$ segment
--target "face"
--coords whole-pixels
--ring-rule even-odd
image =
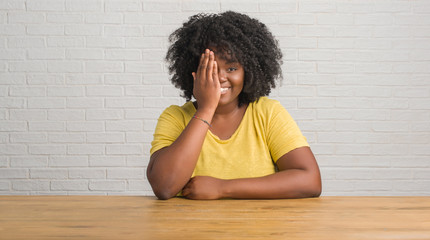
[[[220,82],[221,90],[221,95],[220,100],[218,106],[229,104],[234,104],[238,105],[239,101],[239,95],[243,89],[244,79],[244,70],[241,64],[237,62],[233,62],[217,56],[215,51],[215,60],[218,66],[218,74]]]

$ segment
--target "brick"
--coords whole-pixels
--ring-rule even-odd
[[[31,144],[33,145],[29,145],[29,153],[32,154],[45,154],[50,155],[52,154],[61,155],[66,153],[66,146],[64,145],[45,144],[41,144],[37,145]]]
[[[13,143],[43,143],[47,142],[47,135],[43,133],[10,133],[10,142]]]
[[[336,56],[334,52],[329,50],[299,50],[298,55],[298,60],[303,61],[328,61],[335,60],[335,56]]]
[[[22,121],[2,121],[2,123],[0,126],[0,131],[3,132],[8,132],[21,131],[25,131],[27,130],[27,126],[26,122]]]
[[[28,170],[24,169],[14,168],[0,168],[0,179],[16,179],[27,178],[28,174]],[[1,145],[0,148],[1,150]]]
[[[50,133],[49,136],[49,142],[54,143],[79,143],[85,141],[85,136],[84,134],[74,133]]]
[[[69,109],[65,110],[60,109],[56,110],[50,110],[52,109],[48,110],[48,120],[61,121],[61,120],[68,121],[75,121],[84,120],[85,118],[85,112],[82,110],[73,110]]]
[[[110,98],[106,99],[106,107],[109,108],[139,108],[143,107],[143,102],[141,98],[125,97],[121,97],[123,98]]]
[[[63,108],[65,107],[65,99],[59,98],[54,98],[48,97],[50,98],[28,98],[28,108],[48,109]]]
[[[76,73],[83,72],[83,70],[82,63],[77,61],[51,61],[49,62],[48,63],[48,72],[55,73]]]
[[[27,6],[27,10],[34,11],[64,11],[65,9],[65,3],[64,1],[50,0],[46,0],[42,1],[38,0],[27,0],[26,5]]]
[[[29,129],[31,131],[62,131],[65,129],[64,124],[63,122],[57,122],[53,121],[49,122],[43,121],[33,121],[28,123]]]
[[[107,178],[110,179],[143,179],[145,176],[145,169],[141,168],[117,168],[115,169],[108,169],[107,172]]]
[[[115,167],[126,166],[126,160],[124,156],[90,156],[89,162],[91,167]]]
[[[262,12],[266,12],[271,13],[275,12],[288,13],[295,13],[297,9],[297,3],[294,1],[281,2],[277,1],[270,2],[272,1],[266,1],[268,2],[260,3],[259,4],[259,11]]]
[[[120,37],[103,37],[93,36],[90,36],[86,37],[86,47],[89,48],[120,48],[124,47],[125,43],[124,42],[124,38]]]
[[[118,154],[123,155],[142,154],[143,152],[142,146],[137,144],[114,144],[106,146],[106,153],[110,155],[114,155]]]
[[[25,52],[22,50],[1,50],[0,48],[0,59],[5,60],[24,60],[25,58]]]
[[[129,13],[125,15],[124,16],[124,22],[127,24],[143,24],[145,25],[156,24],[160,25],[162,22],[162,18],[160,13],[149,13],[146,12],[142,13]]]
[[[124,114],[123,111],[124,110],[103,110],[91,109],[86,111],[86,119],[89,120],[118,120],[123,119]]]
[[[64,30],[65,34],[65,35],[80,36],[100,36],[102,33],[102,26],[98,25],[90,25],[80,24],[78,25],[66,25]]]
[[[95,73],[112,73],[123,72],[124,70],[124,68],[123,63],[119,62],[99,61],[93,61],[89,62],[85,62],[85,70],[86,72]]]
[[[361,132],[367,132],[371,131],[372,127],[372,124],[367,122],[350,120],[339,120],[337,121],[336,122],[336,131],[342,131]]]
[[[166,41],[164,37],[150,37],[144,36],[146,37],[129,37],[125,39],[125,44],[127,48],[140,48],[147,49],[156,48],[160,48],[162,47],[164,42]]]
[[[375,144],[373,148],[373,154],[376,155],[380,155],[387,156],[392,155],[397,156],[402,155],[408,152],[409,151],[409,147],[407,145],[403,144]]]
[[[104,130],[104,123],[101,121],[77,121],[73,122],[67,122],[67,131],[76,132],[99,132]]]
[[[46,63],[39,61],[26,61],[24,62],[9,62],[9,71],[14,72],[46,72],[47,68],[47,67]]]
[[[130,143],[141,143],[145,142],[146,143],[150,143],[152,140],[153,136],[153,132],[151,131],[152,132],[138,133],[127,133],[126,138],[127,142]]]
[[[9,24],[10,23],[30,23],[34,24],[39,23],[43,23],[45,19],[44,15],[41,13],[32,13],[28,12],[24,13],[18,12],[9,12],[7,16]]]
[[[88,162],[88,157],[86,156],[51,156],[49,160],[49,166],[52,167],[84,167],[89,165]],[[69,176],[70,178],[70,173],[73,169],[69,169]]]
[[[142,76],[138,74],[131,74],[127,73],[129,74],[105,74],[105,83],[111,85],[133,85],[140,84],[142,81]]]
[[[108,12],[112,12],[110,11],[117,12],[133,12],[142,10],[142,4],[140,1],[134,0],[110,0],[105,2],[105,11]]]
[[[84,88],[82,87],[48,87],[47,92],[49,97],[75,97],[84,96]]]
[[[141,60],[142,58],[142,54],[140,50],[124,50],[112,49],[109,49],[105,50],[105,59],[112,60]],[[146,54],[144,54],[144,55],[146,59]]]
[[[26,28],[28,36],[29,35],[38,35],[47,36],[47,35],[51,36],[60,35],[64,35],[65,31],[64,26],[51,24],[49,25],[45,24],[43,25],[28,25]]]
[[[88,190],[88,181],[84,180],[63,180],[59,181],[51,181],[51,190],[56,191],[81,191]]]
[[[107,24],[122,24],[123,22],[123,18],[122,14],[118,13],[90,13],[85,15],[85,22],[88,23]],[[128,14],[124,15],[127,16]]]
[[[125,119],[158,119],[158,118],[163,110],[162,109],[152,108],[153,109],[137,110],[126,110],[125,115]]]
[[[83,23],[83,16],[80,14],[62,14],[52,13],[48,13],[46,16],[46,21],[49,23],[60,23],[64,24],[71,23]]]
[[[125,94],[127,96],[133,96],[152,97],[158,97],[162,96],[162,90],[161,86],[127,86],[126,89]],[[169,96],[165,94],[164,95],[164,91],[163,92],[163,96]],[[175,96],[178,96],[178,94],[175,94]],[[176,88],[174,88],[175,90],[176,92]],[[164,86],[163,89],[164,90]]]
[[[69,36],[65,37],[59,36],[55,36],[51,37],[48,37],[47,40],[47,46],[52,47],[83,47],[85,43],[85,41],[84,37]]]
[[[407,132],[409,129],[407,122],[393,122],[395,121],[389,122],[387,122],[383,121],[385,122],[373,122],[372,124],[372,128],[374,131],[381,132]]]
[[[148,63],[140,61],[141,62],[126,62],[125,65],[125,72],[128,73],[162,73],[164,72],[163,67],[163,65],[159,63]]]
[[[3,10],[25,10],[25,0],[2,0],[4,1],[0,1],[0,9]]]
[[[64,59],[65,57],[65,55],[64,50],[60,49],[32,49],[28,50],[28,59],[50,60],[57,60]]]
[[[87,133],[87,142],[92,143],[121,143],[125,142],[125,140],[124,133]]]
[[[132,180],[128,181],[128,190],[133,191],[152,191],[152,189],[148,181],[146,180]]]
[[[315,130],[324,131],[332,131],[335,129],[335,125],[334,121],[328,120],[314,120],[312,121],[300,121],[298,124],[301,130],[304,131],[317,131]]]
[[[77,60],[75,59],[83,60],[90,59],[97,60],[101,60],[105,57],[104,56],[103,50],[99,49],[75,49],[71,50],[66,50],[66,53],[67,59]]]
[[[146,25],[148,26],[144,26],[144,36],[153,37],[166,37],[170,35],[177,27],[177,25]]]
[[[98,98],[94,97],[92,98],[68,98],[67,101],[67,107],[69,108],[84,109],[99,108],[103,108],[103,100],[102,98]]]
[[[84,168],[80,168],[78,169],[73,169],[69,170],[69,178],[74,179],[102,179],[106,178],[106,170],[104,169],[92,169]]]
[[[191,11],[196,12],[194,11],[206,12],[210,12],[219,11],[220,9],[220,3],[213,1],[207,0],[203,1],[199,0],[194,0],[190,1],[187,1],[182,3],[182,11]],[[164,11],[173,11],[174,13],[175,9],[172,7],[175,7],[174,3],[169,5],[174,5],[167,8],[165,6],[158,6],[157,9],[159,8],[163,8],[164,7]],[[144,9],[152,9],[153,6],[149,5],[144,5]],[[161,5],[161,2],[158,4]]]
[[[369,143],[389,143],[390,141],[389,137],[388,139],[385,133],[360,132],[356,132],[355,134],[355,138],[357,143],[364,143],[362,144]]]
[[[106,124],[106,130],[109,131],[141,131],[142,129],[142,121],[134,120],[124,120],[122,121],[107,121]]]
[[[390,135],[390,139],[391,143],[397,143],[408,144],[412,142],[416,144],[422,144],[429,143],[430,141],[430,131],[430,127],[427,127],[427,133],[420,133],[425,131],[422,130],[418,133],[391,133]],[[411,132],[415,131],[411,128]]]
[[[104,153],[104,146],[99,144],[69,144],[67,147],[67,152],[68,154],[77,155],[81,155],[94,154],[99,155]]]
[[[143,32],[142,33],[142,28],[139,26],[104,26],[104,34],[105,36],[116,37],[137,37],[142,36]]]
[[[85,84],[83,85],[90,84],[102,84],[103,80],[102,81],[102,77],[100,74],[84,73],[86,74],[76,73],[72,73],[70,74],[66,74],[65,78],[68,85],[80,85]]]
[[[0,181],[0,191],[9,191],[10,189],[10,183],[7,181]]]
[[[312,73],[316,72],[317,68],[315,63],[309,62],[305,62],[302,61],[298,62],[289,62],[285,63],[285,68],[286,72],[291,73]]]
[[[336,6],[334,1],[321,1],[311,0],[307,0],[305,1],[300,1],[299,4],[298,10],[299,12],[312,13],[328,13],[335,12],[336,10]]]
[[[389,110],[373,109],[361,109],[358,111],[354,111],[353,118],[353,119],[358,120],[390,120],[390,112]]]
[[[126,186],[126,184],[125,180],[93,180],[95,181],[90,181],[89,185],[89,189],[91,190],[102,191],[124,191]]]
[[[317,119],[334,119],[332,120],[342,119],[346,120],[348,119],[352,119],[353,114],[353,110],[337,109],[318,109],[317,112],[316,117],[317,115]]]
[[[17,181],[12,181],[12,188],[13,190],[22,191],[48,191],[50,188],[50,181],[42,180],[15,180]]]
[[[66,169],[61,169],[55,168],[57,169],[31,169],[30,172],[30,177],[33,179],[66,179],[68,176],[68,170]]]
[[[99,12],[103,10],[103,4],[102,0],[66,0],[65,7],[66,5],[66,11],[89,12]]]

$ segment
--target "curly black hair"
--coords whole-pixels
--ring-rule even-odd
[[[217,54],[221,52],[223,57],[238,62],[243,66],[245,74],[243,89],[239,96],[239,105],[246,104],[257,100],[263,96],[267,96],[276,85],[276,79],[282,79],[282,73],[281,69],[282,59],[282,54],[277,41],[268,29],[265,24],[244,14],[231,11],[218,14],[206,14],[202,13],[191,16],[187,22],[183,23],[183,26],[172,33],[169,37],[170,46],[166,56],[166,60],[169,65],[169,72],[172,76],[171,81],[175,86],[183,91],[182,95],[189,102],[193,95],[193,78],[191,73],[196,71],[198,67],[200,57],[204,50],[213,48],[217,49]]]

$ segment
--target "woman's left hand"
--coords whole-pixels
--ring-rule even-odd
[[[182,195],[187,198],[192,199],[208,200],[213,199],[217,199],[222,198],[222,187],[225,180],[207,176],[197,176],[192,178],[185,186],[182,191]]]

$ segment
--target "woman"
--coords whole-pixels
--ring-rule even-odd
[[[282,55],[275,39],[264,24],[243,14],[229,11],[221,14],[195,14],[169,37],[171,44],[166,57],[174,85],[182,90],[187,102],[182,106],[171,106],[162,113],[158,121],[152,144],[150,161],[147,170],[147,176],[155,194],[160,199],[167,199],[179,195],[192,199],[249,198],[299,198],[320,196],[321,190],[321,181],[319,169],[314,156],[305,138],[292,118],[279,102],[266,97],[275,85],[275,80],[282,75],[280,67]]]

